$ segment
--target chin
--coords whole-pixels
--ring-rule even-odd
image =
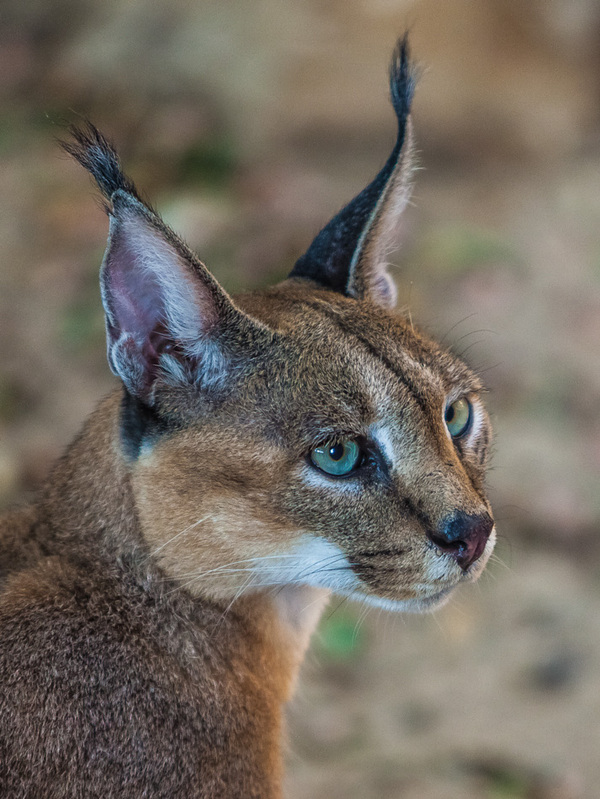
[[[401,599],[396,600],[371,594],[367,594],[360,591],[355,591],[348,594],[349,598],[366,603],[371,606],[395,612],[424,613],[435,611],[447,603],[456,586],[450,586],[439,591],[421,596],[408,599]]]

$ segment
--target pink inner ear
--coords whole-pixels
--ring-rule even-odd
[[[166,315],[163,293],[160,283],[151,270],[142,268],[143,257],[125,240],[124,230],[119,230],[111,242],[106,276],[108,293],[110,298],[111,312],[114,318],[113,323],[119,330],[128,332],[140,345],[151,340],[155,331],[164,326]]]
[[[394,308],[397,300],[397,290],[392,278],[387,272],[381,272],[374,277],[371,285],[370,294],[378,303],[386,308]]]
[[[160,221],[134,197],[117,192],[113,199],[109,243],[101,271],[102,294],[107,320],[108,355],[111,368],[123,381],[131,393],[146,400],[152,397],[153,387],[158,376],[168,370],[173,380],[209,380],[214,381],[225,366],[215,328],[220,325],[239,324],[242,317],[211,275]]]
[[[190,344],[196,344],[206,328],[206,321],[211,325],[216,321],[216,310],[210,290],[194,272],[194,267],[171,243],[158,223],[154,225],[146,210],[133,199],[126,203],[115,204],[111,221],[111,234],[101,273],[102,292],[107,318],[107,332],[109,360],[114,371],[135,395],[148,391],[155,381],[161,352],[169,351],[183,359]]]
[[[113,327],[130,335],[139,344],[150,339],[185,344],[195,343],[217,323],[219,316],[216,293],[211,290],[214,281],[208,273],[204,276],[196,264],[191,263],[187,253],[179,251],[166,235],[159,222],[155,225],[144,210],[138,210],[136,205],[117,209],[111,221],[111,236],[103,268],[103,287],[107,309]]]

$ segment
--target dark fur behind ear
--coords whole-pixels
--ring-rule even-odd
[[[398,119],[398,134],[395,146],[385,165],[373,181],[334,217],[317,236],[307,251],[295,265],[289,277],[302,277],[314,280],[326,287],[345,294],[352,294],[349,286],[353,257],[377,208],[378,203],[399,163],[406,138],[408,117],[415,86],[415,73],[410,63],[408,41],[406,34],[399,42],[394,53],[390,71],[391,100]]]
[[[175,429],[174,424],[171,428],[166,420],[158,414],[155,410],[144,403],[124,389],[120,411],[120,442],[123,453],[128,460],[133,461],[139,457],[143,443],[147,441],[153,441],[165,434],[171,429]]]
[[[74,141],[60,141],[62,148],[79,162],[93,176],[106,199],[110,200],[116,191],[121,190],[135,197],[140,199],[134,184],[123,172],[121,168],[119,158],[113,146],[93,124],[88,121],[80,128],[74,125],[70,126],[69,131]]]

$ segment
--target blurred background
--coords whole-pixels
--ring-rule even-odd
[[[273,0],[128,0],[3,0],[0,15],[0,507],[30,498],[96,401],[114,384],[105,361],[103,323],[97,281],[108,226],[88,177],[56,147],[65,123],[87,115],[117,143],[127,169],[173,227],[180,231],[230,291],[259,286],[284,277],[320,227],[378,171],[394,143],[395,120],[387,99],[387,66],[397,35],[410,27],[414,57],[423,67],[414,108],[420,167],[394,268],[401,300],[419,324],[446,341],[484,375],[497,434],[490,486],[500,533],[498,556],[478,585],[464,589],[448,607],[431,616],[405,618],[333,601],[316,636],[289,719],[288,795],[292,799],[478,798],[596,799],[600,782],[600,244],[600,2],[596,0],[302,0],[284,3]]]

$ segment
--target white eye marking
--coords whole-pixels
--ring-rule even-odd
[[[471,400],[472,408],[472,417],[470,430],[466,436],[467,440],[472,441],[476,440],[481,432],[483,426],[484,416],[481,401],[476,397]]]
[[[390,468],[394,467],[395,457],[391,434],[388,426],[382,424],[374,426],[371,431],[371,436],[384,456],[387,463]]]
[[[301,478],[307,484],[313,487],[322,489],[339,491],[343,493],[360,493],[361,489],[360,484],[357,479],[353,479],[351,475],[342,479],[337,479],[334,477],[328,476],[324,473],[316,469],[305,466],[301,471]]]

